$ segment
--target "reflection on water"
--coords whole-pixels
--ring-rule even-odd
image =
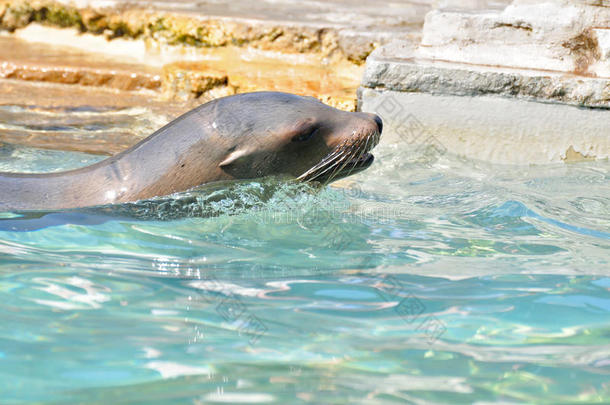
[[[2,156],[0,171],[31,171],[38,164],[38,170],[50,171],[90,164],[93,157],[76,154],[55,155],[51,152],[43,153],[39,151],[33,152],[13,145],[21,145],[56,150],[82,152],[105,155],[117,153],[131,146],[144,137],[149,135],[166,123],[169,119],[165,116],[153,115],[149,110],[142,108],[127,108],[119,109],[83,107],[49,107],[43,108],[35,106],[0,106],[0,156]],[[13,158],[8,162],[3,157]],[[35,161],[36,154],[41,161]],[[80,163],[74,159],[81,159]]]
[[[384,144],[377,153],[377,162],[367,171],[321,191],[276,179],[260,180],[204,189],[161,201],[171,205],[149,216],[124,206],[91,211],[30,214],[0,213],[0,341],[0,390],[8,403],[48,402],[241,403],[400,403],[547,402],[552,403],[609,402],[610,335],[610,201],[609,162],[599,162],[543,167],[502,167],[462,160],[447,155],[434,162],[422,162]],[[82,154],[7,147],[0,154],[1,169],[27,167],[34,171],[86,164],[98,158]]]

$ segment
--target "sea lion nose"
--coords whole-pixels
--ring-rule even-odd
[[[378,129],[378,133],[381,134],[383,129],[383,124],[382,120],[378,115],[371,113],[358,113],[362,116],[364,115],[369,122],[373,121]]]
[[[381,117],[375,114],[374,117],[374,119],[376,123],[378,128],[378,131],[381,135],[383,128],[383,123]]]

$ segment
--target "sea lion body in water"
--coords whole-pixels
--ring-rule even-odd
[[[313,98],[274,92],[258,92],[220,98],[202,105],[179,117],[129,149],[93,165],[63,172],[36,174],[0,173],[0,211],[19,210],[45,210],[66,209],[135,201],[184,191],[202,184],[222,180],[257,178],[270,175],[286,174],[307,181],[328,182],[368,168],[374,158],[368,152],[378,143],[382,128],[381,119],[374,114],[345,112],[328,106]]]

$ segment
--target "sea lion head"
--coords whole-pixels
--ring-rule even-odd
[[[369,152],[379,141],[382,130],[382,121],[376,114],[345,112],[326,105],[314,98],[275,92],[256,92],[215,100],[213,128],[219,144],[223,145],[224,151],[218,164],[219,168],[231,178],[242,179],[284,174],[306,181],[316,181],[324,184],[366,169],[372,164],[374,157]]]

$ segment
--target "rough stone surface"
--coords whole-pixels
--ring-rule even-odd
[[[29,43],[7,37],[0,37],[0,78],[15,79],[27,81],[60,83],[65,84],[101,87],[105,87],[128,91],[141,90],[158,90],[161,86],[160,70],[144,65],[133,63],[128,63],[101,57],[100,55],[68,49],[59,50],[43,45]]]
[[[453,7],[456,0],[383,1],[369,0],[332,0],[327,2],[313,1],[266,0],[254,2],[243,0],[227,1],[207,0],[196,2],[181,0],[134,1],[102,0],[5,0],[0,5],[0,30],[31,42],[46,43],[50,49],[58,45],[75,47],[85,52],[92,61],[88,67],[84,60],[69,63],[50,61],[44,48],[41,60],[7,56],[8,45],[0,54],[0,60],[4,61],[3,77],[26,80],[129,89],[161,89],[164,98],[198,98],[202,100],[245,91],[276,90],[316,96],[326,103],[347,110],[356,109],[356,92],[362,73],[361,64],[373,49],[379,45],[398,38],[408,43],[419,42],[425,14],[433,7]],[[462,4],[471,8],[503,8],[508,0],[472,0]],[[41,26],[71,28],[67,30],[40,29]],[[102,63],[95,54],[113,56]],[[122,61],[130,61],[131,66],[124,70]],[[256,55],[252,50],[265,53]]]
[[[549,71],[486,67],[463,64],[416,59],[410,48],[397,43],[378,50],[368,60],[362,82],[363,87],[408,92],[416,92],[465,96],[496,95],[548,102],[558,102],[580,106],[610,108],[610,80]]]
[[[138,38],[168,44],[185,44],[197,47],[218,47],[230,45],[248,46],[275,51],[305,53],[319,53],[328,57],[346,58],[356,63],[362,63],[374,47],[394,38],[418,39],[424,16],[431,6],[431,1],[419,1],[385,2],[380,6],[378,1],[370,0],[303,1],[297,2],[277,0],[220,2],[211,0],[195,2],[184,0],[131,1],[127,3],[116,0],[80,0],[76,1],[44,0],[13,0],[5,2],[0,10],[0,27],[10,31],[26,26],[33,21],[63,27],[75,27],[85,32],[103,34],[110,38],[121,37]]]
[[[384,125],[387,134],[400,134],[408,120],[417,121],[419,128],[425,128],[433,137],[417,137],[412,143],[428,143],[432,138],[446,150],[456,154],[494,162],[525,164],[610,158],[610,7],[606,1],[553,0],[515,0],[505,8],[493,7],[486,10],[457,8],[436,9],[427,14],[420,45],[398,40],[375,50],[368,58],[360,92],[359,105],[364,110],[383,114],[383,109],[390,104],[405,114],[385,114]]]
[[[0,36],[0,77],[36,82],[109,88],[126,91],[153,91],[152,96],[167,101],[195,99],[201,103],[213,98],[249,91],[266,90],[285,91],[314,96],[331,105],[347,110],[354,110],[356,106],[356,92],[363,67],[347,62],[335,64],[332,68],[322,65],[318,57],[302,55],[293,60],[283,54],[279,55],[241,47],[205,48],[195,52],[183,46],[175,46],[161,50],[148,49],[143,41],[116,39],[110,42],[102,37],[89,34],[79,34],[72,29],[56,29],[33,24],[13,34]],[[51,37],[52,43],[44,42]]]
[[[536,102],[492,96],[465,97],[461,96],[374,90],[363,88],[361,92],[361,110],[379,114],[384,121],[383,143],[398,145],[406,156],[411,156],[423,147],[433,150],[437,155],[447,153],[478,160],[502,164],[534,164],[559,163],[569,161],[610,158],[610,137],[608,133],[608,111],[601,109],[582,109],[567,105]]]
[[[400,91],[477,96],[489,94],[572,104],[580,106],[610,108],[610,9],[604,1],[558,0],[515,0],[503,9],[497,7],[485,10],[437,9],[427,14],[421,42],[418,46],[406,41],[396,41],[376,50],[368,60],[362,85],[371,88],[385,88]]]
[[[605,34],[595,30],[610,28],[610,8],[599,3],[562,0],[516,0],[501,12],[485,10],[467,13],[461,10],[434,10],[427,15],[421,44],[416,51],[417,57],[483,65],[552,70],[582,74],[596,75],[608,71],[602,66],[598,66],[607,50]]]
[[[0,31],[34,42],[75,47],[92,55],[97,54],[114,56],[106,64],[93,57],[89,67],[82,59],[76,66],[72,63],[49,62],[49,58],[17,60],[6,54],[8,48],[0,49],[0,61],[5,62],[1,77],[25,80],[129,89],[160,89],[165,99],[192,97],[202,100],[245,91],[274,90],[313,95],[334,106],[353,111],[356,106],[356,92],[363,69],[362,63],[374,48],[390,39],[400,38],[409,42],[419,41],[425,13],[436,3],[431,0],[409,1],[337,0],[327,2],[272,0],[252,2],[244,0],[228,1],[209,0],[197,2],[182,0],[132,1],[102,0],[6,0],[0,3]],[[43,32],[39,26],[69,28],[63,32]],[[121,60],[129,61],[132,71],[122,69]],[[147,67],[157,69],[151,76]]]

